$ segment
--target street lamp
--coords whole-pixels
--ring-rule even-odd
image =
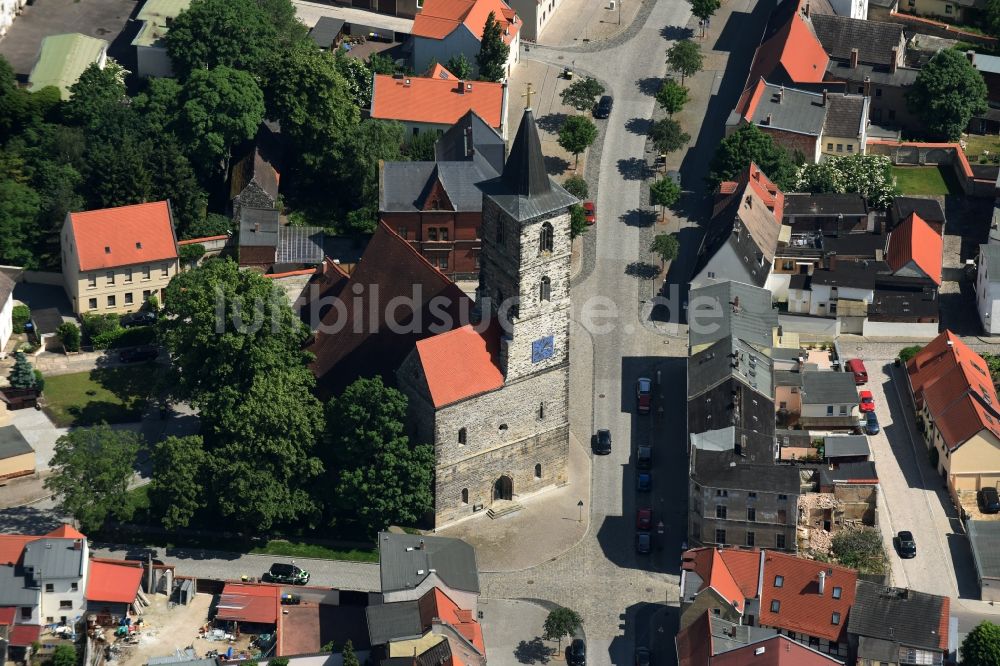
[[[618,0],[617,4],[618,6],[618,24],[620,27],[621,23],[621,4],[622,4],[621,0]]]
[[[583,500],[578,501],[578,507],[579,513],[578,518],[578,522],[582,522],[582,511],[584,504]]]

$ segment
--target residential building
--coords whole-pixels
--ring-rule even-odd
[[[374,75],[371,108],[371,117],[382,120],[394,120],[403,124],[408,135],[414,136],[422,132],[434,132],[440,135],[457,123],[471,110],[505,138],[507,100],[507,84],[484,81],[462,81],[442,67],[436,67],[440,75],[424,77],[411,77],[403,75]]]
[[[25,5],[27,4],[27,0],[0,0],[0,37],[4,36],[16,18],[20,13]]]
[[[943,235],[945,223],[945,214],[936,198],[922,197],[898,196],[893,199],[893,204],[887,212],[886,222],[888,231],[890,231],[907,219],[910,215],[915,213],[939,235]]]
[[[950,598],[902,588],[889,587],[859,579],[848,625],[851,658],[860,666],[926,664],[939,666],[949,662],[954,651],[954,639],[950,631]]]
[[[687,550],[682,557],[680,588],[680,627],[682,631],[708,611],[726,621],[749,626],[769,628],[818,652],[840,658],[847,657],[849,644],[847,630],[851,608],[854,602],[858,576],[856,571],[842,566],[798,558],[793,555],[769,550],[751,549],[725,549],[710,547]]]
[[[825,430],[857,427],[860,421],[858,393],[852,373],[820,370],[803,370],[783,373],[775,378],[775,399],[778,404],[778,423],[784,427],[798,426]]]
[[[49,86],[54,86],[59,89],[61,99],[65,101],[71,97],[70,89],[87,67],[96,63],[102,70],[106,63],[109,44],[106,40],[92,37],[78,33],[45,36],[42,40],[39,56],[32,69],[28,79],[28,88],[32,93]]]
[[[429,592],[437,591],[444,594],[457,608],[476,614],[480,589],[475,549],[466,542],[454,538],[381,532],[378,536],[380,577],[383,601],[387,604],[398,602],[419,602]]]
[[[282,225],[280,221],[280,211],[273,208],[255,208],[244,205],[241,209],[238,254],[240,267],[259,269],[266,273],[279,273],[322,264],[324,257],[324,229],[317,227]]]
[[[0,273],[0,358],[5,358],[7,345],[13,332],[12,312],[13,308],[13,292],[15,284],[14,280],[4,273]]]
[[[141,77],[173,77],[172,64],[166,48],[165,37],[173,20],[190,6],[192,0],[146,0],[134,19],[142,24],[132,43],[136,50],[137,66],[137,75]]]
[[[990,335],[1000,334],[1000,243],[980,244],[975,287],[978,313],[984,332]]]
[[[970,520],[965,523],[976,570],[981,600],[991,602],[1000,601],[1000,521]]]
[[[986,362],[954,334],[946,329],[906,363],[907,376],[917,413],[918,425],[927,448],[933,450],[932,457],[937,459],[937,471],[945,477],[947,487],[958,505],[960,492],[973,492],[987,486],[995,487],[1000,480],[1000,414],[997,395]]]
[[[473,75],[478,79],[478,68],[476,60],[487,18],[491,12],[500,26],[504,42],[510,47],[506,70],[506,77],[510,76],[511,67],[519,61],[521,21],[514,10],[503,0],[424,0],[414,20],[412,31],[412,49],[413,69],[418,72],[427,71],[433,62],[444,63],[461,53],[473,67]],[[450,126],[461,113],[445,123]]]
[[[942,280],[943,238],[914,211],[890,232],[885,258],[893,276],[923,278],[940,287]]]
[[[278,204],[280,174],[276,166],[279,156],[278,138],[267,125],[261,125],[253,142],[243,157],[234,161],[230,170],[229,189],[229,198],[234,224],[239,228],[242,222],[242,211],[244,207],[263,209],[276,209]]]
[[[988,108],[986,112],[971,118],[968,131],[979,134],[995,134],[1000,133],[1000,57],[991,55],[981,54],[974,51],[967,51],[966,54],[973,66],[980,72],[987,87],[987,98]]]
[[[0,426],[0,479],[10,479],[35,473],[36,468],[36,458],[34,450],[24,437],[19,429],[13,425]]]
[[[810,233],[819,233],[826,236],[840,237],[844,235],[870,233],[875,231],[874,213],[870,210],[864,197],[857,193],[786,193],[784,199],[783,216],[782,223],[790,226],[793,234]]]
[[[502,136],[473,111],[469,111],[439,139],[435,147],[435,160],[420,162],[385,162],[380,165],[379,192],[379,218],[406,240],[434,266],[453,279],[474,279],[478,276],[481,245],[480,230],[482,224],[483,184],[495,178],[502,172],[507,150]]]
[[[520,39],[529,42],[536,42],[558,8],[561,4],[561,0],[510,0],[510,5],[514,9],[521,24]]]
[[[163,302],[165,287],[179,270],[178,249],[169,201],[157,202],[67,214],[61,235],[62,267],[65,288],[75,314],[112,312],[123,313],[137,311],[152,296]]]

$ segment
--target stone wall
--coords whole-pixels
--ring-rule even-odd
[[[234,225],[238,231],[239,227],[242,207],[265,208],[271,209],[275,207],[276,201],[255,182],[251,180],[238,195],[232,201]]]

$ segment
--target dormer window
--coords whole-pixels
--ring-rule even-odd
[[[783,587],[783,576],[781,575],[776,575],[774,581],[774,587],[779,588]]]
[[[142,243],[140,242],[136,242],[135,247],[136,245],[136,249],[142,249]]]
[[[109,246],[105,246],[105,248],[104,249],[106,254],[110,254],[111,253],[111,249]]]

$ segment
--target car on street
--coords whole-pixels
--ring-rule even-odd
[[[600,119],[607,119],[610,115],[613,105],[613,97],[609,95],[603,95],[600,99],[593,113],[594,117]]]
[[[300,585],[304,585],[308,583],[310,577],[310,573],[293,564],[283,563],[273,563],[268,571],[264,574],[263,579],[266,582]]]
[[[875,403],[872,392],[866,390],[860,392],[859,396],[860,396],[859,408],[862,413],[873,412],[875,411]]]
[[[636,647],[634,656],[635,666],[650,666],[651,662],[651,653],[649,649],[645,647]]]
[[[856,385],[862,385],[867,383],[868,377],[865,365],[861,359],[849,359],[845,365],[846,371],[853,374]]]
[[[596,209],[593,201],[588,200],[583,202],[582,207],[584,211],[586,225],[592,225],[596,223]]]
[[[123,315],[120,319],[120,324],[123,328],[127,328],[152,325],[156,323],[157,318],[155,312],[143,311]]]
[[[651,472],[641,472],[637,475],[636,486],[638,491],[643,492],[647,492],[651,491],[652,481]]]
[[[651,534],[648,532],[638,532],[636,535],[636,549],[639,554],[648,554],[651,550]]]
[[[637,467],[641,470],[649,470],[652,466],[652,447],[648,446],[639,446],[637,449]]]
[[[908,559],[916,557],[917,551],[916,544],[913,536],[910,531],[899,531],[895,540],[898,553],[901,558]]]
[[[864,416],[864,429],[867,435],[876,435],[880,432],[880,428],[877,416],[876,416],[875,412],[866,412]]]
[[[159,352],[155,347],[149,346],[139,346],[133,348],[122,350],[119,355],[119,360],[123,363],[131,363],[154,360],[159,356]]]
[[[995,487],[985,487],[977,492],[977,499],[979,507],[982,513],[987,514],[993,514],[1000,513],[1000,495]]]
[[[637,408],[638,413],[643,414],[649,414],[651,405],[651,379],[644,377],[640,377],[637,381],[636,386]]]
[[[594,443],[594,453],[601,455],[606,455],[611,453],[612,447],[612,442],[610,430],[606,429],[601,429],[596,432]]]
[[[652,526],[652,509],[647,507],[648,508],[641,508],[637,510],[636,528],[640,530],[649,530]]]
[[[155,565],[164,565],[163,561],[152,556],[156,551],[129,551],[124,557],[124,561],[130,561],[144,563],[150,562]]]
[[[586,666],[586,645],[583,639],[575,638],[567,649],[567,663],[571,666]]]

